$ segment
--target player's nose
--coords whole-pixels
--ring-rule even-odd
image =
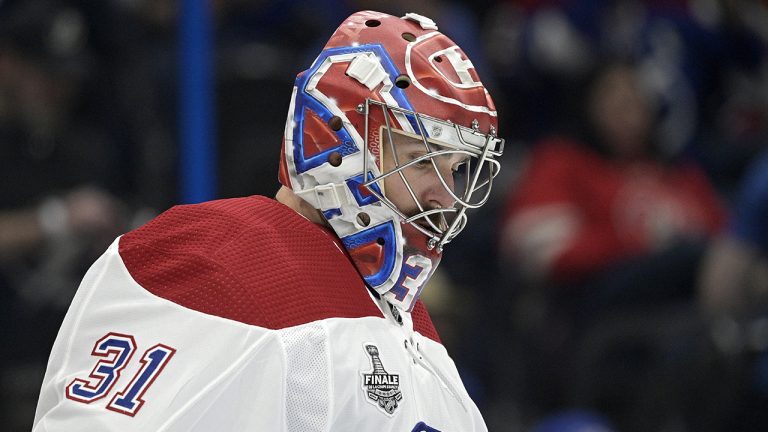
[[[425,200],[429,205],[430,207],[451,208],[454,206],[456,201],[451,193],[454,191],[454,183],[453,174],[450,168],[440,167],[440,177],[435,173],[430,179],[429,186],[425,192]]]

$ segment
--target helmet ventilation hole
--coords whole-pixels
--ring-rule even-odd
[[[338,152],[333,152],[328,155],[328,161],[332,166],[337,167],[341,165],[342,161],[342,155]]]
[[[329,119],[328,124],[334,131],[339,131],[342,127],[342,119],[338,116],[334,116]]]
[[[370,216],[367,213],[363,212],[359,212],[357,216],[357,221],[360,225],[365,227],[369,225],[371,220]]]
[[[383,246],[386,243],[384,238],[380,237],[378,237],[376,241],[377,243],[378,244]]]
[[[407,41],[410,42],[414,42],[416,39],[415,35],[412,34],[412,33],[404,32],[406,33],[402,33],[402,38]]]
[[[404,89],[410,86],[411,82],[410,78],[405,75],[401,75],[397,77],[395,81],[395,85],[399,88]]]
[[[433,59],[438,63],[443,61],[442,57],[441,56],[437,56]]]
[[[376,20],[367,20],[365,23],[366,26],[371,27],[376,27],[380,25],[381,23],[380,21]]]

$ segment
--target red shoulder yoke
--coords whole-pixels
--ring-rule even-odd
[[[280,203],[264,197],[254,196],[173,207],[147,224],[120,237],[119,252],[131,276],[144,288],[155,295],[197,311],[271,329],[279,329],[333,317],[350,318],[382,315],[370,298],[363,281],[346,255],[335,243],[333,235]],[[439,342],[439,338],[423,305],[419,303],[413,310],[414,324],[417,331]]]

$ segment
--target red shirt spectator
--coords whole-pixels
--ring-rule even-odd
[[[507,205],[504,217],[503,252],[521,263],[521,267],[534,275],[548,277],[559,281],[586,276],[603,268],[612,262],[632,256],[659,250],[676,238],[706,237],[719,230],[725,219],[725,211],[703,172],[692,164],[673,167],[650,159],[612,160],[568,139],[556,138],[541,143],[533,152],[529,164]]]

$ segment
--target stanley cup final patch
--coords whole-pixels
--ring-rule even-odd
[[[399,374],[389,374],[383,366],[377,346],[370,344],[364,344],[365,351],[371,359],[372,367],[372,371],[368,373],[362,373],[362,387],[369,401],[376,405],[388,415],[392,415],[398,407],[398,402],[402,401],[402,394],[399,388]]]

